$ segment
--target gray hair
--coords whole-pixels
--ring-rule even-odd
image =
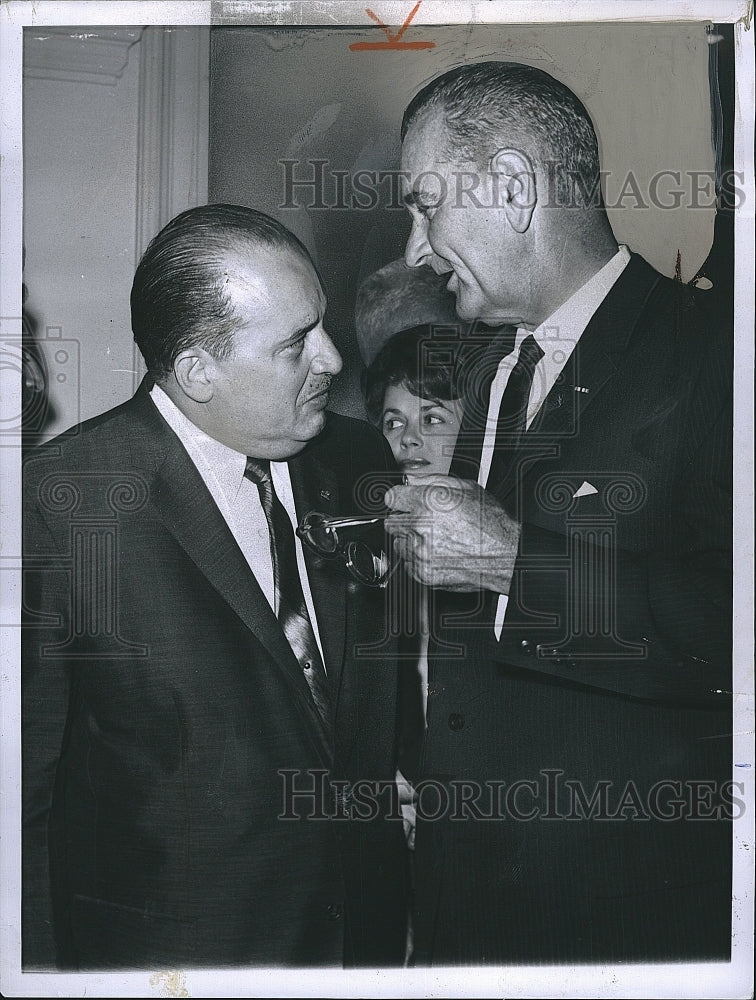
[[[355,329],[360,352],[366,365],[370,364],[388,340],[400,331],[423,324],[459,327],[460,321],[455,308],[456,297],[445,288],[449,275],[438,275],[429,266],[409,267],[400,259],[391,262],[367,277],[358,288],[355,309]]]
[[[593,124],[585,107],[572,91],[543,70],[519,63],[491,61],[458,67],[434,79],[415,96],[404,113],[401,132],[402,140],[419,117],[435,110],[442,114],[448,141],[447,155],[485,165],[498,148],[515,143],[554,177],[548,201],[563,207],[586,205],[602,208],[598,144]]]

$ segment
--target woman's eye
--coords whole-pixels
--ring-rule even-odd
[[[425,414],[424,419],[424,423],[428,425],[437,425],[444,424],[445,420],[441,417],[437,415],[431,414]]]
[[[387,418],[384,422],[384,431],[385,433],[394,431],[398,429],[402,426],[402,422],[396,418]]]

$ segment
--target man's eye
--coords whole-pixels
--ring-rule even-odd
[[[408,207],[411,215],[415,221],[424,222],[430,220],[440,204],[436,202],[425,202],[417,200]]]
[[[293,356],[297,356],[301,354],[304,348],[305,340],[304,337],[295,341],[288,345],[283,349],[285,353]]]
[[[418,209],[420,216],[425,220],[431,220],[438,206],[437,204],[418,205]]]

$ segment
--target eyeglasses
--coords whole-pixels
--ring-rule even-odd
[[[390,567],[385,552],[377,556],[366,542],[358,539],[346,540],[343,535],[351,530],[359,530],[383,522],[383,516],[357,515],[346,517],[329,517],[317,511],[311,511],[304,518],[296,530],[298,537],[319,555],[327,557],[342,556],[351,575],[364,585],[376,587],[385,587],[389,576]]]

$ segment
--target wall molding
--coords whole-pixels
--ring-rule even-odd
[[[150,240],[172,218],[187,208],[206,203],[208,193],[209,101],[210,27],[185,28],[145,27],[139,45],[140,64],[137,153],[135,263],[139,261]],[[144,361],[135,346],[134,353],[135,388],[144,373]]]
[[[144,29],[140,27],[128,28],[88,28],[77,31],[70,28],[49,27],[42,29],[27,29],[24,34],[23,77],[76,82],[84,82],[114,86],[122,76],[127,66],[132,47],[138,43]]]

